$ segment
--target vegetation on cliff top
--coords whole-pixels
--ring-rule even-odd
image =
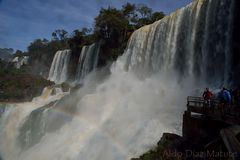
[[[164,17],[165,16],[163,12],[153,12],[153,10],[145,5],[138,5],[127,3],[119,9],[112,7],[102,8],[99,13],[95,18],[93,28],[87,28],[77,29],[70,33],[69,33],[63,29],[58,29],[53,32],[51,40],[43,39],[37,39],[28,46],[28,51],[24,54],[30,56],[30,64],[31,68],[29,72],[32,73],[42,73],[46,75],[50,67],[54,55],[57,50],[67,49],[71,49],[72,51],[70,71],[74,75],[76,67],[81,50],[84,45],[88,45],[101,40],[102,42],[102,46],[100,52],[99,62],[98,66],[104,66],[110,61],[114,61],[117,57],[123,53],[126,46],[129,38],[132,32],[137,29],[144,25],[149,24]]]
[[[0,48],[0,59],[7,61],[11,59],[12,57],[13,49],[11,48]]]
[[[102,45],[101,46],[98,65],[99,67],[104,66],[109,62],[115,61],[117,57],[123,53],[126,47],[128,39],[133,31],[147,24],[149,24],[164,17],[165,16],[163,12],[153,12],[152,9],[144,5],[138,5],[127,3],[120,9],[114,8],[115,7],[102,8],[94,20],[94,24],[93,28],[88,28],[76,29],[70,34],[63,29],[58,29],[53,32],[51,40],[43,39],[37,39],[28,46],[28,50],[24,52],[17,50],[13,56],[14,57],[29,56],[29,64],[23,66],[19,69],[14,68],[13,65],[4,61],[0,60],[0,101],[21,101],[30,100],[35,96],[39,95],[43,88],[44,87],[52,83],[40,77],[39,75],[46,78],[48,74],[52,61],[56,51],[66,49],[71,49],[72,53],[69,66],[69,73],[70,79],[74,77],[82,47],[85,45],[89,45],[95,42],[101,41]]]
[[[24,67],[20,70],[17,69],[12,66],[8,66],[7,70],[6,67],[6,62],[4,62],[0,60],[0,101],[3,102],[19,102],[28,101],[32,100],[32,98],[40,95],[44,87],[47,86],[52,85],[53,83],[47,80],[46,80],[40,76],[36,76],[32,75],[26,73]]]

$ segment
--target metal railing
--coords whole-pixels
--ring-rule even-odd
[[[197,97],[189,96],[187,98],[187,106],[202,107],[207,107],[205,106],[210,107],[214,107],[219,105],[220,103],[218,99],[214,98],[212,98],[208,100],[203,100],[205,99],[201,97]]]
[[[219,100],[217,99],[212,98],[208,100],[204,100],[204,98],[200,97],[194,97],[191,96],[187,97],[187,107],[188,111],[196,113],[205,114],[205,115],[210,113],[214,110],[218,110],[220,107],[221,106]]]
[[[187,97],[187,110],[189,114],[194,113],[200,114],[203,116],[211,117],[213,119],[222,121],[233,124],[240,124],[240,107],[235,105],[231,105],[222,103],[217,99],[204,100],[202,97],[194,97],[191,96]]]
[[[188,96],[187,99],[187,106],[204,107],[202,106],[204,106],[204,102],[205,102],[203,98],[201,97],[196,97]]]

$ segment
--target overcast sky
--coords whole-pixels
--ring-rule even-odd
[[[167,14],[179,8],[184,6],[193,0],[0,0],[0,48],[12,48],[17,49],[26,50],[28,45],[35,39],[39,38],[43,38],[50,39],[53,31],[57,29],[64,29],[71,33],[74,29],[79,29],[83,27],[93,27],[94,18],[98,13],[101,7],[113,6],[119,8],[127,2],[138,4],[145,4],[152,8],[155,11],[162,11]]]

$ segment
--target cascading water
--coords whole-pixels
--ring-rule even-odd
[[[176,12],[153,24],[142,28],[138,31],[134,33],[130,40],[127,51],[128,57],[127,67],[133,69],[135,68],[141,72],[143,70],[147,72],[151,71],[158,72],[173,72],[182,76],[189,76],[195,78],[199,81],[212,83],[216,85],[216,81],[220,87],[221,84],[228,81],[230,72],[229,69],[231,61],[231,51],[230,44],[232,36],[231,37],[234,1],[227,0],[223,1],[207,0],[198,0],[184,8],[177,10]]]
[[[69,50],[64,50],[62,51],[57,51],[52,62],[51,68],[50,68],[48,80],[54,81],[55,83],[59,84],[66,81],[68,77],[68,66],[71,54],[71,51]]]
[[[29,142],[30,144],[29,139],[31,140],[28,136],[20,139],[19,141],[17,138],[21,136],[20,131],[23,126],[22,126],[26,120],[27,121],[32,113],[33,112],[40,109],[43,106],[50,106],[54,105],[57,101],[69,93],[58,92],[54,92],[54,90],[59,90],[56,88],[50,87],[46,87],[43,91],[41,95],[41,96],[34,98],[32,102],[21,103],[17,104],[0,104],[1,111],[3,108],[4,114],[0,115],[0,127],[2,128],[0,134],[0,149],[0,159],[2,158],[12,160],[17,160],[18,154],[21,150],[22,149],[18,147],[18,141],[24,142],[28,144]],[[32,129],[28,128],[27,132],[27,136],[33,134],[31,133]],[[42,126],[39,125],[37,126],[33,126],[37,128]],[[40,132],[36,133],[35,131],[36,135],[41,134]],[[37,124],[41,124],[41,120],[40,122]],[[10,153],[11,151],[11,154],[7,154]],[[38,120],[37,118],[35,117]]]
[[[196,0],[189,5],[153,24],[142,28],[133,33],[125,52],[111,68],[111,75],[102,81],[98,81],[99,75],[86,80],[83,87],[73,95],[67,96],[52,105],[48,105],[37,109],[31,108],[30,110],[23,104],[5,111],[0,120],[0,154],[4,160],[46,160],[50,159],[63,160],[69,159],[74,160],[125,160],[143,153],[155,145],[163,132],[174,132],[180,133],[181,124],[180,120],[184,109],[186,96],[190,94],[200,80],[204,86],[209,82],[214,85],[228,80],[229,71],[228,66],[231,62],[231,51],[230,53],[232,15],[234,6],[234,0]]]
[[[100,41],[99,43],[95,43],[89,46],[83,46],[79,59],[77,70],[76,80],[77,82],[81,82],[87,74],[94,70],[97,66],[98,58],[100,47]]]

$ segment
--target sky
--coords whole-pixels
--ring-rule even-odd
[[[64,29],[70,33],[76,29],[80,29],[84,27],[92,27],[94,23],[94,19],[98,14],[99,10],[103,7],[113,6],[111,7],[121,8],[122,5],[128,2],[138,4],[145,4],[149,7],[156,11],[162,11],[167,14],[172,12],[179,8],[185,6],[193,0],[0,0],[0,48],[12,48],[16,50],[18,49],[26,51],[29,44],[36,39],[41,38],[51,39],[51,33],[57,29]]]

